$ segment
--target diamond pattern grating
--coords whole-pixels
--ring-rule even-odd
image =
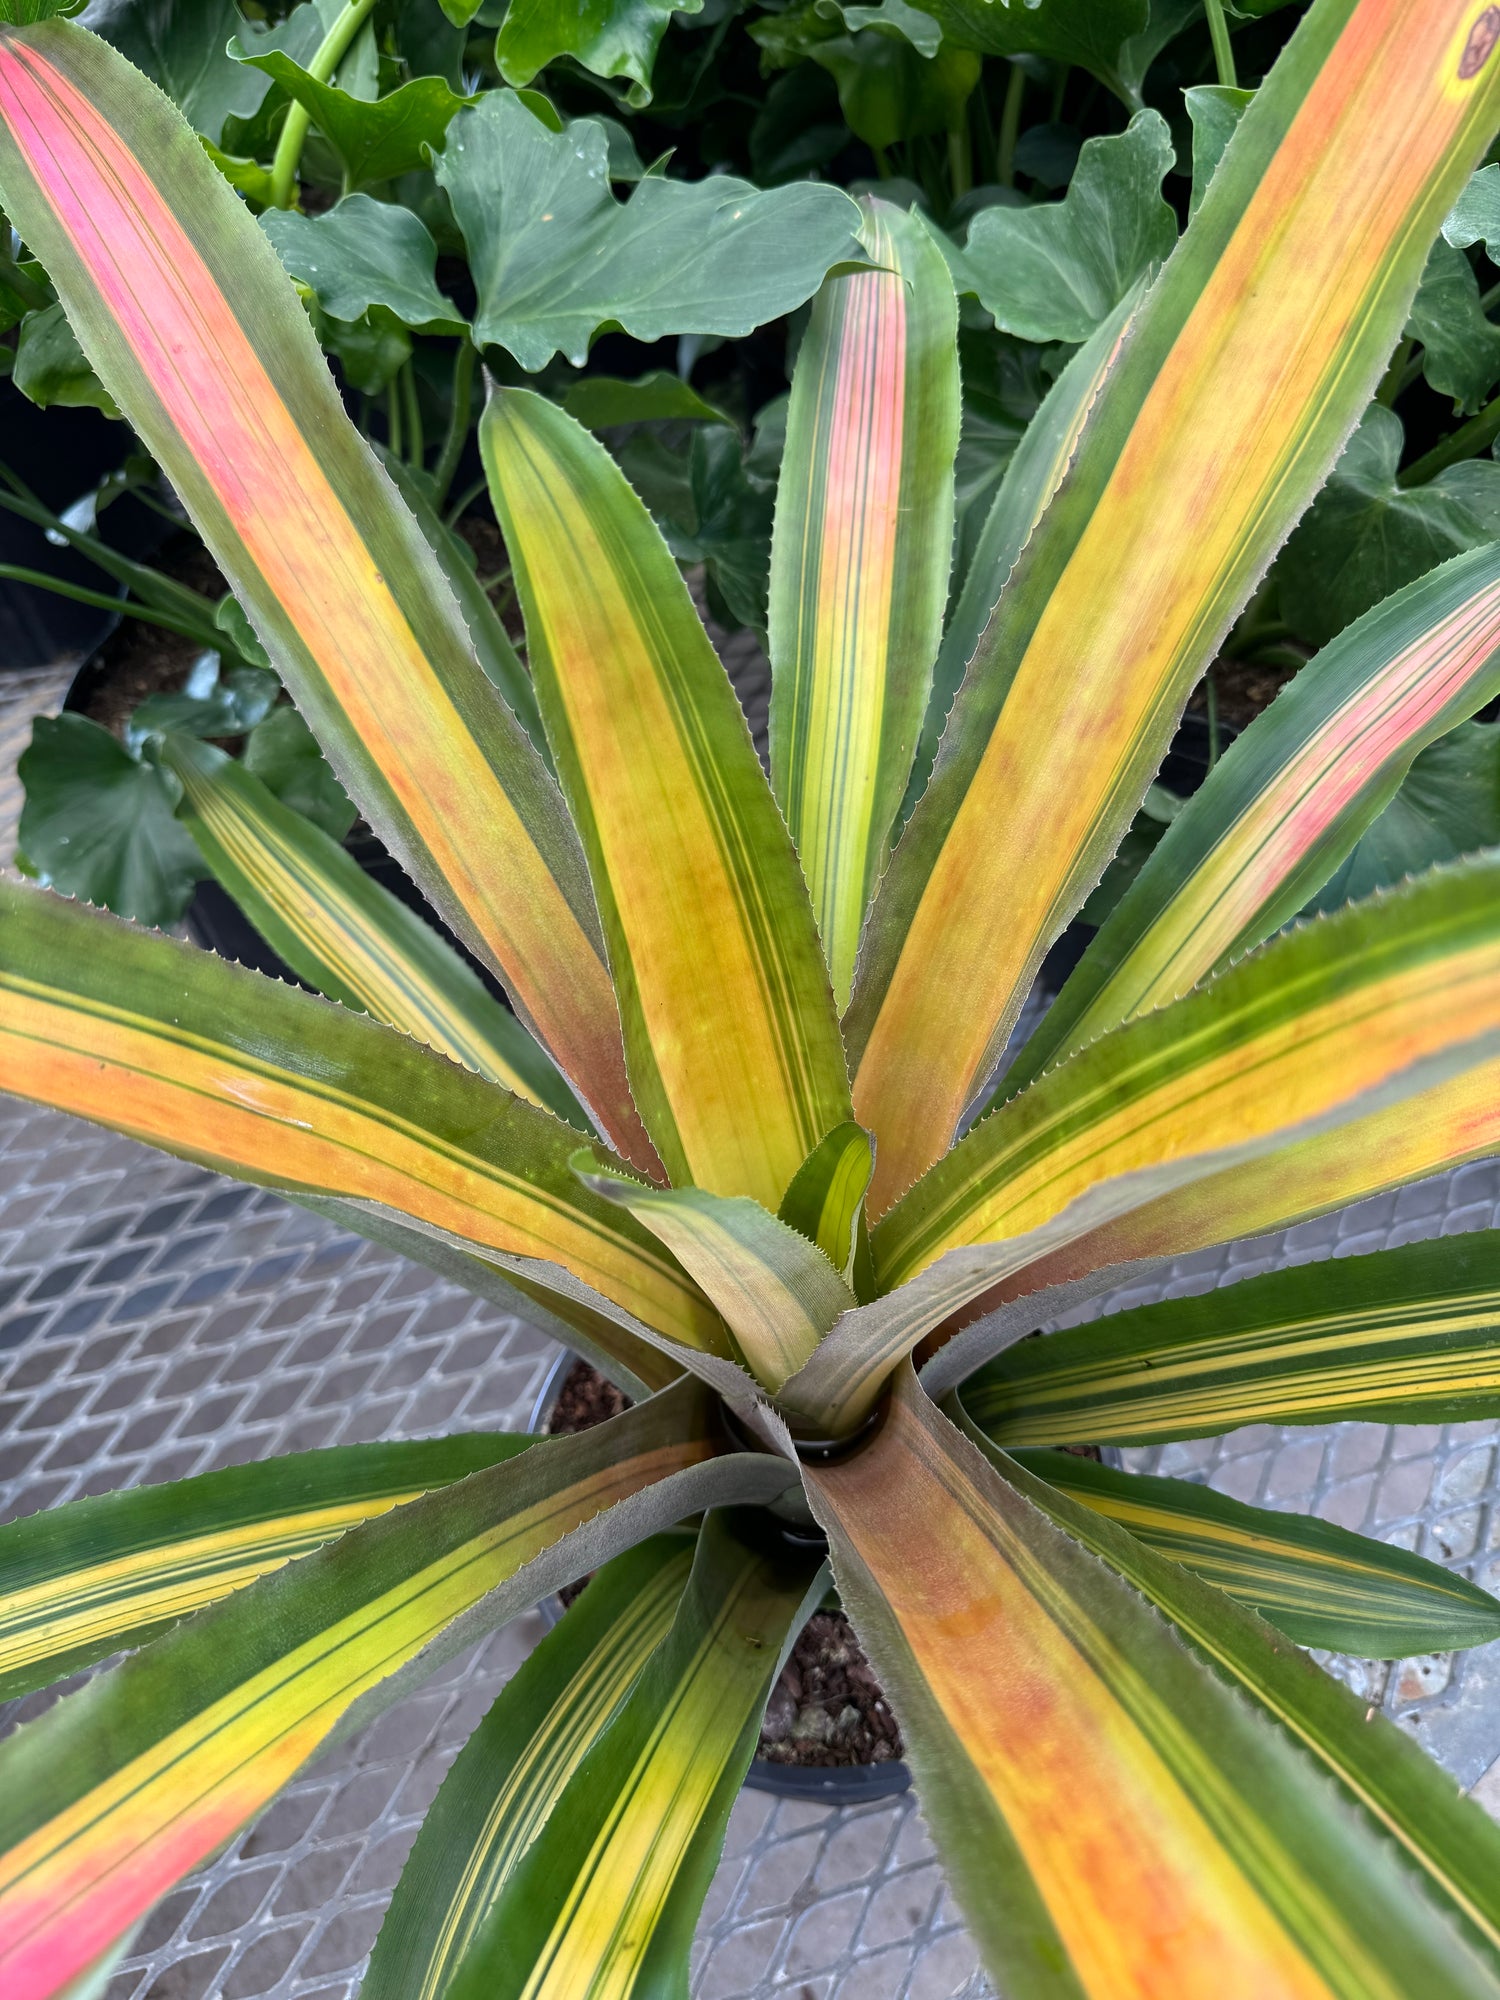
[[[82,1495],[326,1444],[525,1423],[557,1350],[522,1324],[377,1247],[345,1236],[265,1191],[242,1187],[51,1113],[0,1099],[0,1513],[9,1518]],[[543,1628],[535,1613],[485,1641],[357,1738],[319,1759],[228,1852],[167,1898],[146,1922],[110,1987],[110,2000],[350,2000],[405,1854],[449,1761]],[[694,2000],[938,2000],[986,1993],[911,1796],[850,1811],[744,1793],[696,1943]],[[1253,1427],[1224,1439],[1128,1453],[1129,1463],[1200,1480],[1265,1505],[1303,1508],[1416,1548],[1500,1589],[1500,1423],[1435,1427],[1336,1426],[1316,1431]],[[1500,1165],[1485,1164],[1286,1233],[1179,1261],[1165,1290],[1197,1291],[1278,1265],[1495,1224],[1500,1207]],[[1368,1699],[1385,1705],[1466,1783],[1500,1804],[1500,1644],[1463,1657],[1330,1664]],[[48,1695],[13,1704],[10,1723],[40,1710]],[[1143,1297],[1140,1288],[1087,1308],[1088,1315]]]

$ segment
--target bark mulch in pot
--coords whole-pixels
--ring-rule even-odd
[[[900,1731],[846,1616],[836,1608],[815,1612],[800,1636],[770,1696],[757,1755],[775,1764],[817,1768],[874,1764],[902,1757]],[[577,1433],[629,1408],[627,1396],[584,1361],[575,1361],[564,1379],[546,1426],[550,1434]],[[558,1593],[563,1604],[571,1603],[585,1586],[586,1579]]]
[[[1220,658],[1214,661],[1211,672],[1220,720],[1236,729],[1244,729],[1273,701],[1282,688],[1300,669],[1300,665],[1288,662],[1260,665]],[[1188,712],[1203,715],[1207,710],[1205,687],[1201,681],[1188,701]]]

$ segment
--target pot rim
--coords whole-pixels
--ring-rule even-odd
[[[911,1772],[903,1759],[889,1759],[874,1763],[831,1766],[784,1765],[756,1755],[743,1780],[744,1787],[792,1799],[815,1800],[837,1805],[857,1805],[900,1795],[911,1787]],[[568,1371],[581,1356],[564,1347],[545,1374],[529,1415],[526,1429],[533,1434],[545,1434],[545,1425]],[[540,1600],[537,1608],[550,1630],[563,1614],[556,1595]]]

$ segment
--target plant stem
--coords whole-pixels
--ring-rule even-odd
[[[1205,8],[1216,64],[1218,81],[1222,86],[1237,87],[1237,78],[1229,30],[1221,0],[1205,0]]]
[[[997,152],[997,173],[1000,184],[1013,188],[1015,179],[1014,160],[1026,82],[1025,74],[1018,64],[1012,62],[1003,105]]]
[[[402,413],[399,372],[391,378],[386,392],[387,446],[391,453],[398,458],[404,456]]]
[[[891,170],[887,154],[885,149],[872,143],[871,148],[875,163],[878,177],[883,180],[891,178]]]
[[[294,101],[290,106],[277,143],[271,171],[271,197],[273,205],[284,209],[293,205],[299,163],[312,118],[306,107]],[[308,74],[317,81],[328,84],[375,4],[375,0],[348,0],[329,28],[308,66]]]
[[[446,525],[451,528],[461,519],[475,499],[487,489],[487,478],[482,476],[461,492],[459,496],[448,509],[444,517]]]
[[[1412,353],[1413,341],[1409,337],[1402,340],[1395,349],[1375,393],[1375,400],[1387,407],[1391,406],[1405,385],[1405,372]]]
[[[414,365],[409,359],[403,366],[398,377],[401,384],[406,434],[406,456],[409,463],[419,470],[423,469],[425,458],[425,442]]]
[[[956,200],[971,190],[973,184],[968,112],[966,104],[959,126],[948,131],[947,138],[949,173],[952,198]]]
[[[227,643],[224,635],[215,629],[211,638],[191,623],[108,594],[90,589],[23,566],[0,563],[0,580],[29,585],[89,605],[130,616],[197,641],[213,650]]]
[[[476,355],[473,344],[465,336],[461,340],[454,364],[450,397],[450,418],[444,441],[434,473],[434,504],[441,509],[455,474],[470,428],[473,377]]]
[[[1449,466],[1477,455],[1488,448],[1500,434],[1500,395],[1456,432],[1397,475],[1397,486],[1404,489],[1423,485]]]

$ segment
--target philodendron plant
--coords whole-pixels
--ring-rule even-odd
[[[443,1786],[379,1937],[367,1995],[683,1995],[692,1926],[779,1662],[831,1574],[899,1716],[924,1811],[987,1959],[1008,1996],[1500,1996],[1500,1833],[1414,1747],[1297,1652],[1296,1644],[1395,1654],[1495,1637],[1495,1601],[1399,1548],[1034,1447],[1202,1435],[1241,1421],[1494,1414],[1500,1246],[1489,1236],[1268,1279],[1029,1342],[1020,1337],[1149,1262],[1314,1213],[1500,1146],[1500,861],[1474,858],[1275,937],[1348,853],[1420,749],[1500,691],[1500,551],[1463,555],[1377,607],[1317,656],[1176,819],[987,1110],[972,1123],[1043,953],[1100,876],[1214,647],[1335,459],[1395,346],[1432,237],[1500,121],[1497,11],[1470,0],[1314,0],[1160,275],[1070,362],[1007,476],[1007,501],[945,629],[958,397],[952,279],[922,223],[869,203],[864,265],[825,284],[797,361],[774,535],[770,784],[669,552],[619,469],[565,411],[525,390],[491,395],[483,451],[526,617],[535,736],[487,679],[428,541],[341,407],[299,301],[265,238],[179,116],[118,54],[62,18],[0,29],[0,191],[103,382],[168,474],[352,799],[513,998],[516,1022],[475,1021],[475,991],[356,884],[333,842],[196,736],[159,732],[192,835],[331,1004],[22,884],[0,888],[0,1083],[269,1186],[523,1310],[608,1371],[635,1406],[577,1438],[491,1436],[347,1447],[80,1503],[3,1531],[0,1692],[19,1692],[130,1651],[0,1748],[0,1992],[31,2000],[101,1977],[156,1897],[230,1838],[302,1764],[477,1636],[575,1578],[598,1574],[497,1704]]]

